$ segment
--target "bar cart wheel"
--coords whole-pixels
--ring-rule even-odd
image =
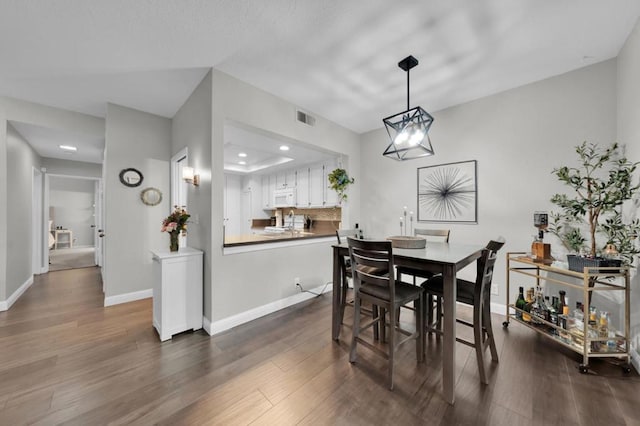
[[[631,366],[628,364],[623,364],[622,367],[623,371],[625,374],[629,374],[631,371]]]
[[[503,328],[508,328],[509,324],[509,322],[508,321],[504,321],[502,324]]]
[[[581,364],[580,366],[579,364],[579,372],[583,374],[584,374],[588,373],[589,369],[588,365]]]

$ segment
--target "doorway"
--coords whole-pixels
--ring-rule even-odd
[[[49,174],[45,174],[46,203],[44,211],[48,228],[48,233],[47,237],[50,242],[48,257],[48,272],[70,269],[75,269],[99,266],[101,257],[98,233],[100,222],[100,180],[96,178]]]

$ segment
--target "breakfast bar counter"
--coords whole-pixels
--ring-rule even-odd
[[[293,241],[306,240],[335,236],[335,231],[331,232],[322,230],[317,232],[299,231],[287,231],[279,233],[275,233],[255,232],[251,234],[228,236],[225,237],[224,247],[231,247],[256,244],[263,244],[273,242]]]

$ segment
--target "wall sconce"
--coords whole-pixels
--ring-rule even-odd
[[[182,177],[185,182],[193,184],[195,186],[199,186],[199,184],[200,178],[198,174],[195,174],[194,168],[190,167],[183,167],[182,170]]]

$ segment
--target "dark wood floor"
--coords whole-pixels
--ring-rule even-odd
[[[290,424],[471,425],[640,425],[640,379],[635,372],[625,377],[620,369],[596,360],[592,374],[584,375],[577,372],[578,357],[515,323],[504,331],[499,315],[494,318],[500,361],[490,368],[490,385],[480,385],[474,355],[467,346],[457,345],[457,372],[456,405],[450,406],[441,399],[440,344],[434,337],[429,342],[426,363],[417,366],[411,343],[400,351],[393,393],[385,389],[385,363],[362,348],[356,365],[348,362],[349,327],[344,326],[340,343],[330,341],[330,295],[326,295],[212,337],[202,331],[182,334],[161,344],[151,324],[151,300],[147,300],[104,308],[98,268],[53,272],[39,278],[9,311],[0,313],[0,425],[36,424],[49,425],[62,423],[81,425],[116,424],[219,424],[286,425]]]

